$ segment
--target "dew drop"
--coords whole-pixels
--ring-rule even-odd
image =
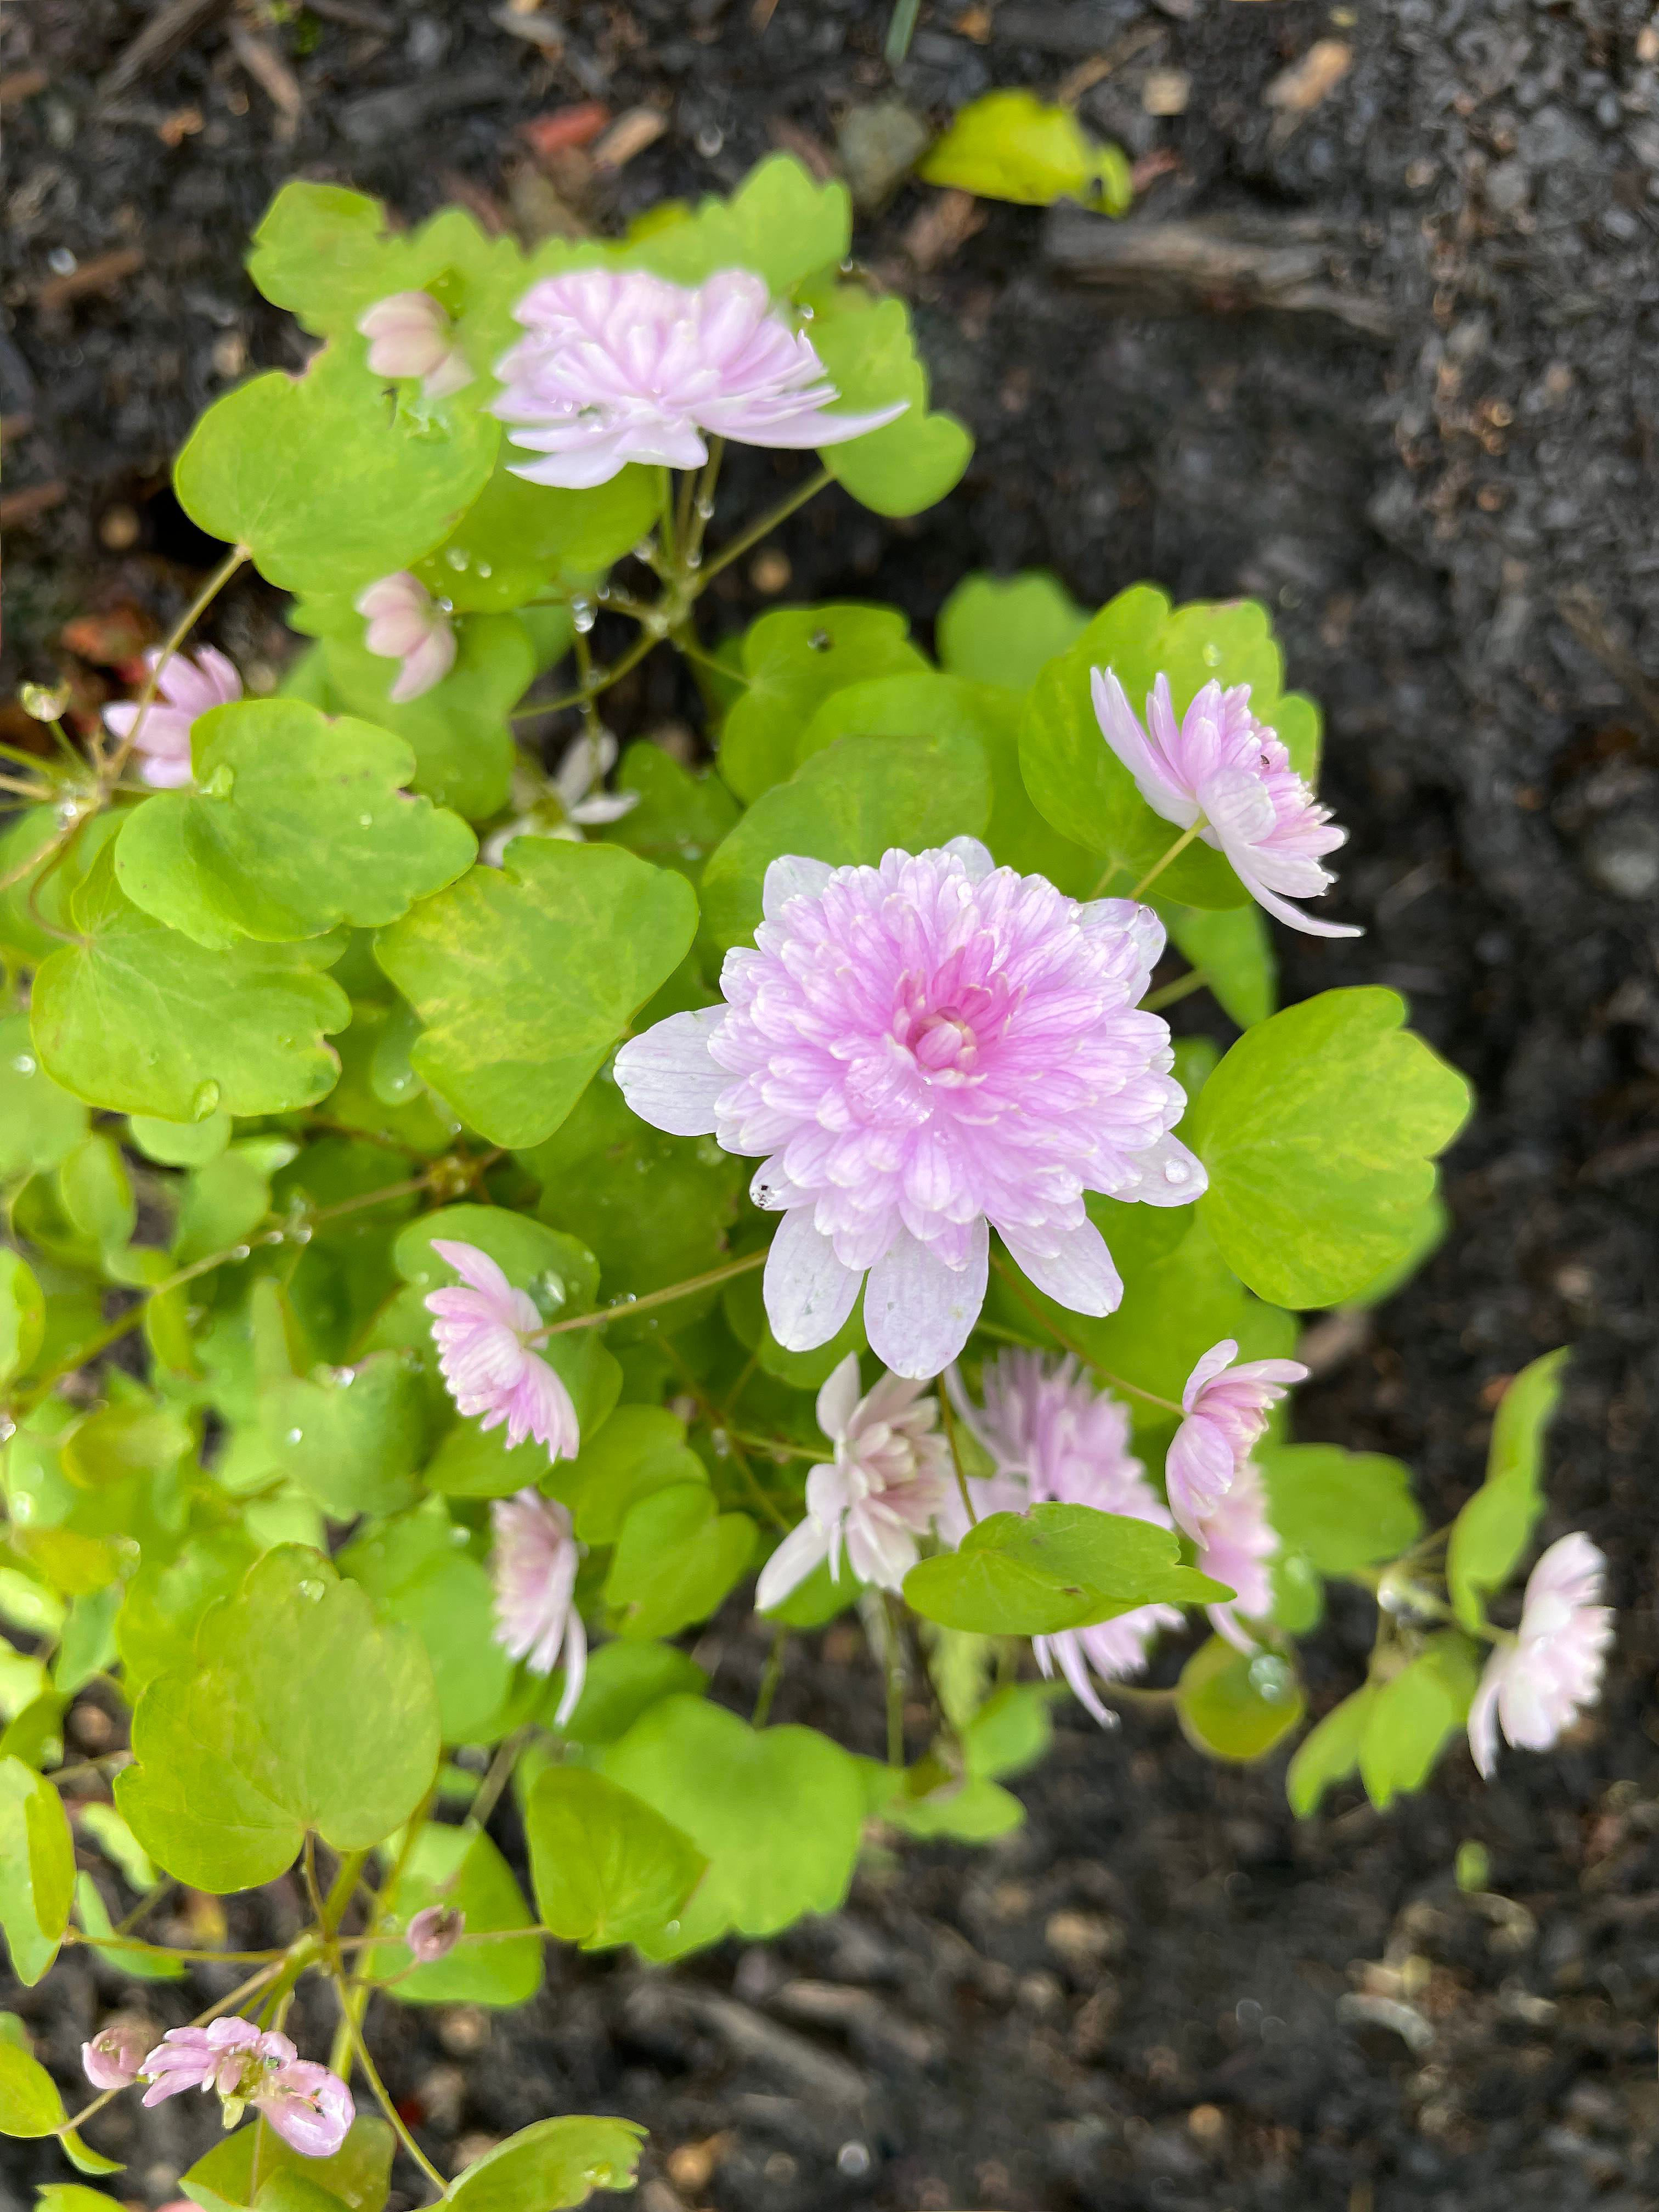
[[[698,517],[705,522],[712,519],[715,511],[715,503],[712,497],[705,495],[696,500],[696,512]]]
[[[37,1070],[37,1062],[31,1054],[25,1052],[15,1054],[11,1064],[15,1072],[25,1076],[33,1075]]]
[[[481,560],[476,563],[476,574],[482,579],[489,579],[493,574],[493,564]]]
[[[1172,1159],[1165,1162],[1163,1171],[1165,1181],[1172,1185],[1181,1185],[1189,1179],[1189,1170],[1183,1163]]]
[[[301,1428],[295,1427],[288,1431],[286,1441],[290,1444],[297,1444],[303,1440],[303,1432]]]
[[[191,1101],[191,1119],[198,1121],[205,1120],[216,1113],[220,1105],[222,1094],[220,1084],[210,1079],[199,1085],[193,1094]]]
[[[1212,641],[1205,644],[1201,649],[1201,657],[1206,665],[1213,668],[1219,665],[1223,658],[1221,647]]]
[[[446,550],[445,558],[447,564],[457,572],[465,571],[469,565],[469,556],[464,550],[457,547],[451,547]]]
[[[810,649],[815,652],[824,652],[830,650],[833,644],[833,639],[827,630],[819,629],[810,635],[807,642]]]
[[[228,1256],[234,1261],[244,1261],[250,1256],[251,1248],[247,1243],[240,1243],[230,1249]]]
[[[357,1370],[350,1365],[335,1369],[333,1379],[340,1388],[349,1388],[357,1378]]]
[[[318,1580],[307,1579],[300,1582],[296,1586],[300,1595],[309,1601],[315,1602],[321,1601],[325,1594],[325,1584]]]
[[[234,794],[235,781],[234,770],[228,764],[221,763],[201,787],[202,794],[213,799],[228,799]]]
[[[655,550],[653,541],[647,536],[637,542],[632,550],[633,557],[643,562],[650,559]]]
[[[374,827],[374,818],[372,814],[367,813],[359,814],[358,820],[359,826],[367,829]]]
[[[697,152],[706,159],[712,159],[720,154],[725,145],[725,134],[717,125],[706,125],[696,132],[694,143]]]
[[[580,596],[572,598],[571,605],[573,625],[578,634],[585,635],[593,629],[597,611],[594,601],[586,597]]]

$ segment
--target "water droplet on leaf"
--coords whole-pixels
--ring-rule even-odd
[[[11,1064],[15,1072],[25,1076],[33,1075],[37,1070],[37,1063],[30,1054],[24,1052],[15,1056]]]
[[[220,1085],[216,1080],[207,1079],[198,1087],[191,1098],[191,1119],[198,1121],[205,1120],[216,1113],[220,1104],[222,1094]]]
[[[298,1593],[309,1601],[319,1601],[325,1595],[325,1585],[320,1581],[307,1579],[300,1582],[297,1585]]]

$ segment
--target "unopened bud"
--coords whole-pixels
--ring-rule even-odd
[[[26,682],[19,686],[18,699],[24,712],[33,719],[46,724],[52,724],[60,720],[70,702],[72,689],[67,682],[52,688],[32,682]]]
[[[143,2062],[154,2039],[154,2033],[131,2023],[113,2022],[82,2046],[82,2067],[91,2085],[102,2091],[127,2087],[139,2078]]]
[[[404,1939],[416,1964],[428,1965],[446,1956],[453,1948],[465,1927],[465,1913],[453,1906],[431,1906],[416,1912],[409,1923]]]

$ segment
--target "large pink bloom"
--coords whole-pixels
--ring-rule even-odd
[[[1083,1202],[1087,1190],[1166,1206],[1189,1202],[1206,1188],[1204,1168],[1170,1133],[1185,1109],[1164,1022],[1136,1008],[1164,941],[1152,911],[1120,899],[1079,905],[1042,878],[996,867],[982,844],[960,837],[942,851],[887,853],[878,869],[785,857],[768,868],[755,949],[733,948],[721,972],[725,1006],[669,1017],[617,1054],[616,1076],[635,1113],[675,1134],[714,1133],[727,1152],[767,1156],[750,1188],[757,1205],[785,1213],[766,1262],[765,1304],[775,1336],[792,1350],[825,1343],[848,1318],[868,1270],[865,1317],[872,1349],[895,1373],[920,1379],[939,1373],[962,1349],[984,1302],[991,1226],[1034,1284],[1074,1311],[1104,1316],[1121,1302],[1122,1283]]]
[[[423,1303],[434,1317],[432,1334],[444,1380],[463,1415],[481,1415],[483,1431],[506,1422],[507,1445],[515,1446],[532,1435],[555,1457],[574,1458],[580,1441],[575,1410],[562,1377],[524,1341],[542,1329],[542,1319],[528,1294],[513,1286],[495,1261],[478,1249],[463,1242],[434,1238],[431,1248],[462,1277],[466,1288],[444,1287],[428,1295]]]
[[[491,1563],[495,1593],[496,1641],[535,1674],[548,1674],[563,1655],[567,1679],[555,1720],[562,1727],[577,1705],[585,1676],[587,1649],[585,1626],[573,1598],[581,1550],[574,1538],[572,1517],[563,1504],[527,1487],[510,1498],[495,1500],[490,1507],[495,1538]]]
[[[1306,1379],[1308,1370],[1298,1362],[1268,1358],[1235,1364],[1239,1346],[1235,1340],[1223,1340],[1198,1360],[1182,1392],[1185,1416],[1170,1445],[1166,1461],[1166,1487],[1176,1521],[1190,1534],[1196,1534],[1195,1519],[1230,1488],[1237,1468],[1246,1462],[1266,1429],[1268,1409],[1284,1396],[1286,1387]]]
[[[1201,840],[1223,853],[1246,888],[1267,911],[1304,933],[1333,937],[1358,935],[1358,928],[1311,917],[1287,902],[1320,895],[1335,880],[1321,859],[1346,840],[1291,763],[1279,736],[1250,712],[1248,684],[1224,690],[1215,681],[1204,685],[1177,723],[1166,678],[1160,674],[1146,702],[1146,726],[1143,728],[1114,672],[1095,670],[1092,680],[1095,709],[1104,739],[1131,775],[1142,798],[1161,817],[1185,830],[1202,822]]]
[[[982,1377],[983,1406],[975,1409],[956,1384],[952,1398],[995,1462],[1000,1479],[1024,1486],[1024,1507],[1047,1502],[1079,1504],[1170,1528],[1172,1521],[1129,1449],[1130,1425],[1127,1409],[1109,1394],[1097,1390],[1071,1356],[1054,1361],[1032,1351],[1004,1351],[986,1365]],[[1167,1603],[1144,1605],[1094,1626],[1031,1639],[1043,1674],[1060,1669],[1079,1700],[1103,1727],[1116,1718],[1101,1700],[1092,1680],[1122,1680],[1144,1671],[1151,1643],[1161,1629],[1180,1627],[1183,1615]],[[975,1486],[979,1511],[1009,1510],[1012,1502],[983,1494],[989,1486]]]
[[[1499,1725],[1510,1744],[1539,1751],[1553,1744],[1581,1711],[1596,1701],[1613,1632],[1614,1613],[1601,1602],[1606,1560],[1588,1536],[1577,1531],[1558,1540],[1540,1558],[1527,1583],[1518,1633],[1498,1645],[1491,1655],[1468,1716],[1468,1732],[1475,1762],[1483,1777],[1490,1778],[1497,1761]]]
[[[1229,1489],[1193,1515],[1188,1531],[1197,1546],[1196,1566],[1201,1572],[1232,1588],[1234,1598],[1206,1607],[1212,1626],[1242,1651],[1254,1652],[1259,1645],[1243,1625],[1243,1620],[1265,1620],[1271,1612],[1273,1597],[1270,1563],[1279,1549],[1279,1540],[1267,1517],[1265,1489],[1256,1463],[1246,1461],[1236,1468]]]
[[[170,788],[188,785],[192,780],[191,732],[195,720],[215,707],[239,702],[244,691],[239,672],[227,657],[210,647],[201,647],[194,658],[181,653],[173,653],[161,667],[155,698],[143,713],[137,702],[121,702],[104,708],[102,718],[110,732],[123,742],[131,734],[134,749],[142,756],[140,774],[154,787]],[[159,651],[145,654],[146,665],[154,672],[161,659]]]
[[[280,2032],[260,2032],[247,2020],[225,2016],[204,2027],[171,2029],[143,2061],[143,2071],[150,2082],[142,2102],[149,2107],[190,2088],[214,2091],[233,2109],[227,2119],[234,2119],[242,2105],[252,2102],[293,2148],[309,2156],[331,2156],[342,2144],[354,2118],[355,2106],[347,2085],[325,2066],[299,2059],[294,2044]]]
[[[834,1462],[812,1468],[806,1486],[807,1517],[779,1545],[757,1580],[757,1605],[763,1610],[777,1604],[827,1557],[833,1578],[839,1579],[842,1547],[853,1574],[861,1583],[896,1590],[919,1557],[918,1541],[955,1495],[949,1446],[934,1431],[939,1415],[936,1398],[921,1396],[921,1383],[885,1373],[871,1392],[861,1397],[858,1355],[849,1352],[823,1385],[817,1401],[817,1421],[834,1448]]]
[[[390,703],[406,703],[434,688],[448,674],[457,655],[457,639],[448,611],[411,573],[404,571],[382,578],[363,589],[354,603],[356,611],[365,618],[364,646],[372,655],[399,660],[402,665],[387,694]]]
[[[533,483],[583,489],[605,483],[631,461],[695,469],[708,458],[703,433],[768,447],[823,447],[855,438],[895,418],[908,403],[867,413],[827,413],[838,396],[811,343],[773,308],[766,284],[750,272],[727,270],[688,289],[646,272],[592,269],[548,278],[532,288],[514,312],[529,332],[497,364],[505,387],[495,406],[514,444],[548,458],[514,471]]]

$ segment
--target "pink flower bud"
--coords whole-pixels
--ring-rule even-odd
[[[456,1907],[435,1905],[422,1909],[411,1917],[404,1937],[416,1962],[423,1966],[444,1958],[453,1950],[465,1927],[465,1913]]]
[[[251,2100],[288,2144],[307,2157],[328,2157],[339,2149],[355,2118],[355,2103],[347,2085],[327,2068],[317,2063],[294,2059],[278,2066],[252,2094]]]
[[[100,2090],[119,2089],[130,2086],[139,2078],[150,2039],[149,2033],[132,2023],[112,2022],[81,2047],[83,2069],[91,2085]]]
[[[471,373],[460,349],[454,343],[453,321],[440,302],[422,289],[393,294],[375,303],[358,319],[357,331],[370,340],[368,365],[376,374],[394,378],[421,377],[427,398],[446,397],[471,382]]]
[[[412,574],[400,571],[371,584],[357,598],[354,605],[368,623],[363,644],[373,655],[401,660],[402,667],[387,696],[392,703],[406,703],[434,688],[449,672],[457,652],[455,634],[447,613]]]

